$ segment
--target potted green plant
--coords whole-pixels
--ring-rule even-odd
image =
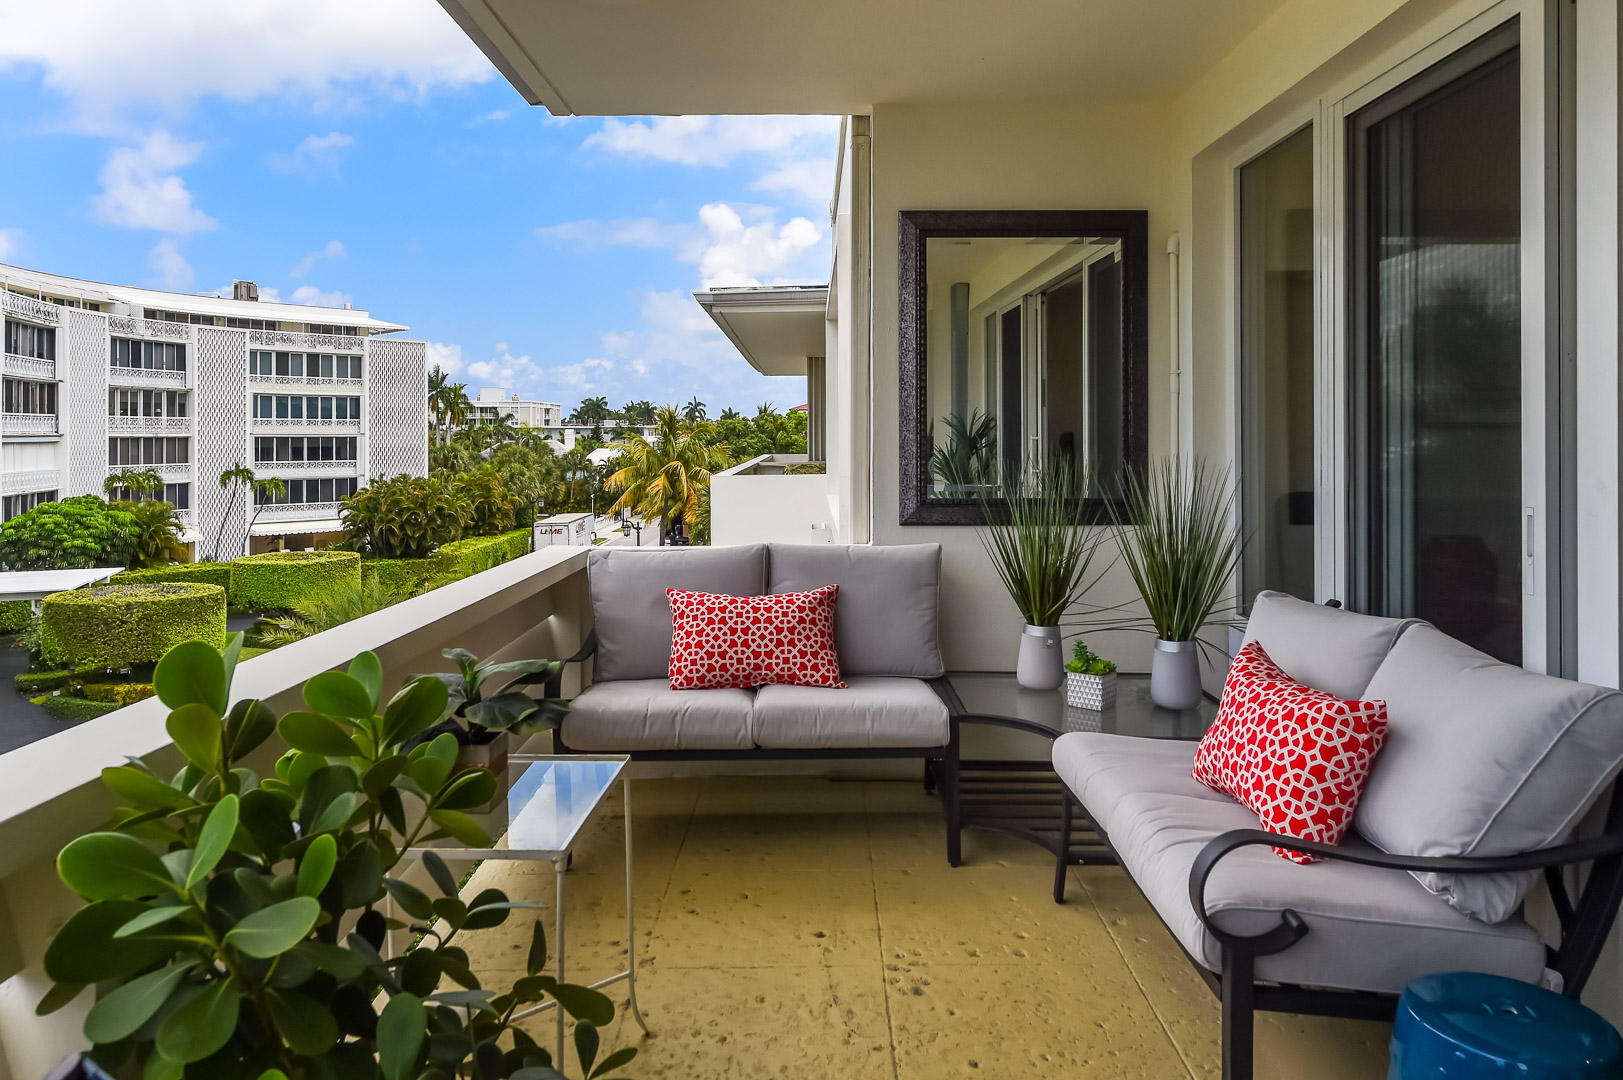
[[[1000,485],[1007,498],[998,502],[983,494],[977,498],[988,525],[980,530],[980,537],[994,568],[1024,620],[1016,666],[1017,682],[1028,689],[1052,690],[1060,687],[1064,674],[1061,652],[1061,619],[1077,595],[1092,587],[1110,567],[1108,563],[1095,570],[1095,561],[1109,532],[1077,523],[1076,513],[1087,484],[1084,474],[1064,458],[1044,468],[1023,471]]]
[[[1113,522],[1122,557],[1137,587],[1157,637],[1151,672],[1151,698],[1159,706],[1176,709],[1194,707],[1202,695],[1199,631],[1210,623],[1229,587],[1243,547],[1233,516],[1235,492],[1226,470],[1215,469],[1198,459],[1188,466],[1174,459],[1154,463],[1146,473],[1129,472],[1122,485],[1121,507]]]
[[[467,649],[448,648],[441,654],[456,665],[457,671],[432,674],[448,689],[446,711],[440,722],[421,735],[426,740],[447,732],[457,741],[457,767],[485,769],[497,779],[489,805],[473,808],[475,813],[488,813],[501,803],[508,788],[508,760],[513,734],[525,736],[557,727],[567,712],[568,702],[555,698],[537,698],[523,692],[522,687],[546,684],[559,676],[563,663],[549,658],[483,663]]]
[[[61,880],[87,903],[57,931],[42,960],[53,985],[38,1008],[42,1014],[62,1008],[95,984],[96,998],[83,1023],[92,1059],[115,1076],[173,1080],[186,1076],[275,1080],[359,1077],[404,1080],[431,1077],[543,1078],[564,1066],[512,1022],[526,1006],[550,999],[575,1019],[581,1074],[598,1078],[622,1067],[636,1055],[629,1047],[597,1060],[597,1029],[613,1020],[613,1003],[601,993],[546,976],[547,942],[540,919],[533,924],[522,977],[505,989],[486,988],[470,968],[458,937],[498,926],[526,905],[490,888],[465,901],[446,863],[429,853],[423,859],[435,897],[394,875],[409,848],[446,836],[476,848],[493,842],[467,811],[490,798],[495,782],[486,771],[454,769],[456,742],[448,732],[408,750],[404,744],[443,716],[448,695],[441,680],[418,676],[384,701],[382,665],[372,652],[305,682],[302,708],[278,718],[261,700],[229,701],[232,676],[242,644],[240,633],[221,652],[201,642],[180,643],[157,664],[153,685],[170,710],[166,728],[186,764],[162,776],[138,758],[103,770],[102,782],[121,802],[108,827],[70,841],[56,860]],[[261,776],[244,762],[275,735],[288,745],[271,775]],[[417,944],[385,960],[382,950],[390,928],[418,935]],[[380,907],[390,897],[407,921],[391,922]]]
[[[1096,655],[1080,637],[1073,643],[1073,658],[1065,664],[1066,676],[1066,705],[1100,712],[1114,705],[1116,697],[1116,664]]]

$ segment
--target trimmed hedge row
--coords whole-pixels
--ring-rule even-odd
[[[92,719],[103,716],[124,706],[107,702],[100,702],[64,695],[46,695],[32,699],[33,703],[59,719],[76,722]]]
[[[532,533],[526,529],[453,541],[440,547],[434,555],[421,559],[397,559],[365,558],[360,565],[364,580],[381,580],[393,593],[414,594],[487,569],[528,552]]]
[[[27,601],[0,602],[0,633],[8,633],[21,632],[28,629],[32,616],[31,604]]]
[[[339,551],[273,552],[236,558],[229,565],[229,596],[234,605],[254,611],[287,609],[310,594],[350,584],[358,587],[361,575],[361,559],[359,553]]]
[[[216,648],[223,648],[226,640],[226,591],[210,584],[161,583],[96,587],[54,594],[43,601],[40,638],[41,656],[46,663],[62,666],[156,662],[169,648],[183,641],[202,640]]]
[[[142,569],[126,570],[112,576],[111,584],[144,584],[174,582],[210,584],[229,589],[230,564],[225,562],[198,562],[186,564],[175,564]]]

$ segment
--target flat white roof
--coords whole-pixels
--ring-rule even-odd
[[[829,288],[825,284],[790,286],[732,287],[694,292],[694,297],[750,364],[762,374],[770,376],[805,375],[808,357],[821,356],[826,353],[826,324]]]
[[[122,571],[124,566],[91,568],[0,572],[0,601],[30,601],[39,600],[55,593],[74,590],[86,585],[107,580],[112,575]]]
[[[115,302],[140,307],[237,318],[254,318],[281,321],[326,324],[366,328],[382,333],[406,330],[408,326],[372,318],[367,311],[360,309],[261,301],[244,301],[214,296],[173,292],[118,285],[68,277],[0,263],[0,285],[15,285],[29,290],[82,299],[100,303]]]

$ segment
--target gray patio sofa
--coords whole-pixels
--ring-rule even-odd
[[[1243,1080],[1251,1075],[1253,1010],[1390,1019],[1397,994],[1418,975],[1449,970],[1482,970],[1579,994],[1623,900],[1623,804],[1614,785],[1623,757],[1623,693],[1533,673],[1491,659],[1419,621],[1373,618],[1266,592],[1257,600],[1246,631],[1295,679],[1344,698],[1382,699],[1388,706],[1389,727],[1349,832],[1338,847],[1295,842],[1262,831],[1253,812],[1191,777],[1195,744],[1090,733],[1061,735],[1052,748],[1054,769],[1142,893],[1223,1003],[1224,1077]],[[1524,916],[1522,902],[1543,871],[1558,926],[1549,943]],[[1276,843],[1323,857],[1307,867],[1290,863],[1269,850]],[[1582,893],[1570,897],[1562,870],[1590,863]]]
[[[574,700],[555,741],[562,752],[623,752],[642,759],[829,756],[941,758],[951,734],[938,636],[940,545],[867,546],[760,544],[725,547],[598,548],[587,563],[594,629],[575,661],[586,664],[586,687]],[[672,638],[667,587],[735,595],[759,595],[812,589],[838,583],[834,633],[845,689],[774,685],[751,689],[671,690],[667,681]]]

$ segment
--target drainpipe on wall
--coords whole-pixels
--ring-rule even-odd
[[[1174,233],[1167,239],[1166,250],[1168,258],[1169,330],[1170,451],[1172,458],[1178,459],[1182,452],[1182,396],[1183,376],[1180,331],[1180,234]]]

